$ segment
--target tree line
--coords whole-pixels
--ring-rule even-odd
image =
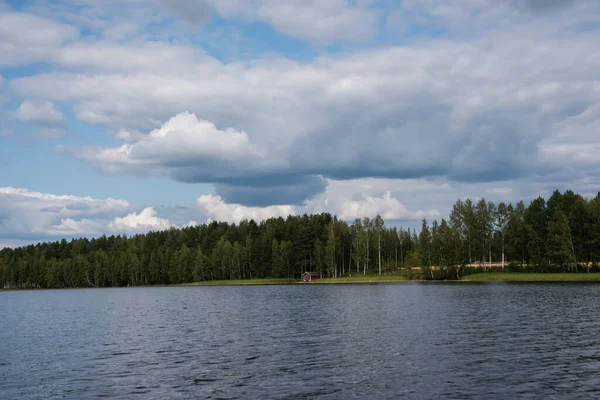
[[[258,223],[252,220],[245,220],[238,224],[220,222],[131,236],[107,236],[56,241],[0,251],[0,288],[41,288],[96,287],[177,284],[197,281],[277,277],[295,279],[307,270],[332,278],[350,275],[400,273],[416,279],[459,279],[477,268],[500,267],[518,270],[587,272],[598,269],[600,258],[600,193],[594,199],[587,199],[571,191],[561,193],[556,190],[548,200],[539,197],[526,206],[523,201],[516,204],[495,203],[484,200],[457,200],[448,219],[430,222],[423,220],[420,231],[394,226],[386,227],[382,217],[357,219],[349,223],[327,213],[268,219]]]

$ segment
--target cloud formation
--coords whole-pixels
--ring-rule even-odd
[[[166,230],[174,225],[167,219],[159,218],[156,216],[156,212],[151,206],[143,209],[140,213],[132,213],[122,218],[116,217],[108,224],[109,229],[114,232],[131,234],[136,233],[141,233],[153,230],[154,231]]]
[[[163,4],[187,21],[196,24],[206,21],[212,11],[224,18],[230,19],[235,18],[251,21],[258,21],[270,24],[281,33],[322,45],[329,44],[337,40],[348,41],[364,40],[374,35],[376,31],[376,25],[380,11],[368,1],[334,0],[230,0],[226,1],[218,0],[160,0]]]
[[[34,62],[51,58],[57,47],[78,36],[77,30],[73,27],[31,14],[16,12],[4,12],[0,8],[0,66],[14,66]]]
[[[141,211],[128,206],[101,216],[90,215],[87,200],[66,204],[45,199],[19,218],[14,197],[0,212],[3,231],[25,236],[39,228],[40,235],[103,232],[133,232],[213,218],[233,221],[295,213],[329,211],[346,218],[383,214],[386,218],[411,221],[445,215],[457,197],[484,195],[509,201],[568,187],[588,195],[599,188],[598,130],[600,126],[600,60],[594,51],[600,38],[600,2],[593,0],[551,1],[525,0],[407,0],[401,1],[187,0],[70,0],[48,7],[42,2],[23,6],[19,11],[0,6],[0,68],[9,66],[11,79],[0,77],[0,119],[11,115],[39,130],[64,127],[65,118],[58,107],[72,110],[84,137],[86,124],[110,132],[115,138],[72,141],[90,146],[68,147],[73,155],[107,173],[166,177],[185,183],[213,183],[216,194],[200,198],[193,210],[169,214],[156,203]],[[253,39],[264,42],[267,52],[248,47],[247,29],[265,24],[279,33]],[[232,60],[208,42],[236,37],[225,44],[235,47]],[[267,47],[279,41],[293,47],[288,58]],[[28,66],[19,77],[14,77],[15,67]]]
[[[311,62],[293,62],[283,59],[251,65],[225,65],[209,57],[199,64],[186,66],[185,61],[178,68],[202,69],[200,76],[132,71],[126,75],[99,72],[86,74],[51,73],[13,80],[10,86],[20,95],[75,102],[75,111],[83,121],[136,131],[148,125],[157,125],[148,136],[120,147],[80,153],[80,157],[111,171],[167,175],[182,182],[221,182],[222,196],[245,205],[265,204],[248,195],[244,200],[244,186],[272,187],[287,181],[289,188],[275,193],[271,204],[299,204],[316,192],[292,189],[299,182],[315,181],[317,176],[334,179],[443,177],[450,180],[478,182],[526,179],[533,175],[543,175],[555,168],[544,146],[570,143],[562,132],[578,127],[583,142],[594,141],[593,130],[599,116],[590,112],[588,120],[576,117],[600,103],[597,79],[600,62],[589,49],[595,46],[598,34],[573,32],[561,37],[545,31],[533,32],[521,28],[509,33],[494,33],[468,44],[445,40],[416,45],[361,51],[341,56],[325,56]],[[140,97],[151,101],[138,102]],[[180,112],[189,108],[190,114]]]
[[[99,199],[69,195],[59,195],[37,192],[21,188],[5,187],[0,187],[0,239],[2,243],[22,240],[29,241],[51,240],[84,236],[93,237],[105,234],[135,234],[168,229],[176,225],[167,218],[159,218],[157,211],[151,207],[144,208],[139,212],[129,212],[134,209],[127,201],[113,198]]]
[[[20,120],[26,122],[31,122],[35,126],[36,130],[41,136],[49,138],[58,138],[63,134],[67,121],[61,111],[56,108],[52,102],[46,101],[33,102],[31,101],[23,101],[16,111],[16,117]]]
[[[226,204],[221,197],[216,195],[202,195],[197,200],[197,205],[210,219],[227,222],[238,223],[245,219],[252,219],[259,221],[269,218],[280,217],[285,217],[296,214],[296,210],[294,206],[282,205],[284,206],[252,207],[245,206],[238,204]]]
[[[201,182],[212,182],[218,180],[236,179],[247,174],[258,173],[263,167],[265,155],[262,150],[251,143],[248,136],[245,132],[232,129],[219,130],[215,125],[208,121],[198,119],[195,115],[185,112],[175,116],[156,129],[132,143],[125,144],[117,148],[99,149],[88,149],[79,155],[83,159],[93,163],[110,172],[130,171],[142,174],[149,173],[165,173],[180,181]]]
[[[47,101],[37,102],[25,101],[18,107],[16,115],[22,121],[31,122],[31,121],[45,124],[60,125],[64,124],[66,120],[64,116],[51,102]]]
[[[425,211],[421,210],[412,211],[395,197],[390,190],[383,189],[392,186],[389,181],[381,180],[365,179],[367,180],[341,181],[328,181],[324,192],[314,196],[297,206],[287,205],[275,205],[259,207],[250,207],[234,203],[229,203],[217,195],[202,195],[197,200],[197,205],[208,219],[238,223],[245,219],[263,220],[268,218],[285,217],[289,215],[298,215],[306,213],[315,213],[328,212],[338,216],[342,220],[350,221],[357,218],[381,216],[388,221],[415,221],[424,218],[436,218],[440,216],[440,212],[435,209]],[[412,184],[413,190],[421,191],[440,187],[433,184],[404,182],[404,187],[409,188]],[[394,189],[399,189],[397,185]],[[369,195],[364,193],[374,193]]]
[[[93,235],[101,232],[100,222],[91,222],[107,220],[130,209],[130,205],[127,201],[113,198],[99,199],[69,195],[59,195],[37,192],[21,188],[5,187],[0,187],[0,238],[37,239],[56,237],[84,235]]]

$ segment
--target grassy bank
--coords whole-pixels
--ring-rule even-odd
[[[287,284],[291,284],[299,282],[298,280],[283,278],[281,279],[277,278],[267,278],[263,279],[251,279],[229,280],[221,280],[205,281],[186,284],[183,284],[183,286],[212,286],[235,285],[268,285]]]
[[[185,284],[182,286],[203,286],[248,285],[274,285],[297,284],[303,284],[302,280],[294,279],[289,279],[285,278],[281,279],[271,278],[266,278],[264,279],[227,280],[222,280],[208,281]],[[374,276],[368,275],[367,276],[359,275],[350,277],[330,278],[318,279],[309,283],[312,284],[330,284],[353,283],[399,282],[408,280],[404,275],[378,275]]]
[[[492,282],[496,281],[501,282],[574,282],[579,281],[600,282],[600,273],[515,273],[507,272],[505,273],[479,273],[462,277],[462,281]]]
[[[365,275],[367,276],[359,275],[349,277],[327,278],[316,280],[310,283],[321,284],[325,284],[329,283],[333,284],[338,283],[365,283],[388,282],[396,282],[405,281],[408,279],[403,275]]]

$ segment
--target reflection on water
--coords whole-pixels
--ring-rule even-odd
[[[199,398],[389,398],[401,396],[409,398],[598,398],[600,394],[600,348],[597,344],[600,331],[599,285],[575,284],[464,285],[412,284],[381,284],[373,285],[332,285],[94,289],[15,292],[0,292],[0,399],[81,399],[101,397],[130,399]]]

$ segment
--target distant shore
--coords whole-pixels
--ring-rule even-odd
[[[404,275],[388,275],[366,276],[360,275],[351,277],[329,278],[317,279],[309,282],[305,282],[297,279],[275,279],[271,278],[261,279],[229,280],[204,281],[180,285],[183,286],[227,286],[250,285],[285,285],[308,284],[338,284],[361,283],[382,283],[405,282],[410,282]]]
[[[198,282],[180,285],[183,286],[230,286],[253,285],[290,285],[313,284],[360,284],[409,282],[418,283],[471,283],[494,282],[598,282],[600,283],[600,273],[531,273],[509,272],[493,272],[491,273],[479,273],[465,276],[460,280],[447,280],[443,281],[435,280],[409,280],[406,276],[400,275],[362,276],[318,279],[310,282],[305,282],[293,279],[257,279],[235,280],[222,280]]]
[[[575,273],[537,273],[515,272],[495,272],[491,273],[480,273],[464,276],[461,281],[468,282],[600,282],[600,273],[587,273],[583,272]]]
[[[514,282],[544,283],[579,282],[600,283],[600,273],[540,273],[518,272],[483,272],[464,276],[459,280],[433,280],[409,279],[403,275],[361,275],[336,278],[329,278],[317,279],[310,282],[306,282],[297,279],[277,278],[226,280],[218,280],[179,284],[166,285],[132,286],[130,287],[179,287],[202,286],[230,286],[275,285],[303,285],[354,284],[401,283],[435,283],[458,284],[503,282],[509,283]],[[61,288],[46,289],[42,288],[0,288],[0,291],[41,290],[60,290]]]

